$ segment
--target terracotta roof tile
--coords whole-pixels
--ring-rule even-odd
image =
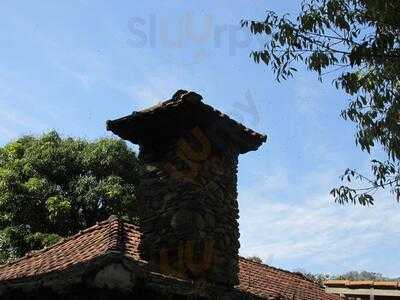
[[[338,296],[327,294],[324,290],[314,283],[310,281],[300,274],[290,272],[248,260],[244,258],[239,258],[239,279],[240,283],[239,288],[257,295],[262,296],[268,294],[285,299],[308,300],[330,300],[339,299]]]
[[[225,114],[209,105],[202,102],[202,96],[192,92],[180,90],[173,97],[173,98],[141,111],[135,111],[130,115],[114,120],[107,121],[107,129],[124,139],[139,145],[144,139],[150,139],[163,132],[163,136],[172,131],[179,131],[185,123],[195,124],[200,120],[204,123],[213,122],[220,119],[219,128],[229,128],[236,143],[240,144],[241,153],[245,153],[249,151],[255,150],[259,147],[267,140],[267,136],[256,132],[231,118]],[[200,119],[195,122],[196,118]]]
[[[111,252],[120,252],[126,257],[139,261],[139,244],[141,235],[136,226],[119,221],[113,217],[108,220],[100,223],[60,242],[48,248],[35,252],[15,261],[0,267],[0,281],[11,281],[22,278],[26,279],[34,276],[47,274],[52,272],[61,271],[78,264],[87,262]],[[282,299],[311,300],[328,300],[339,299],[335,296],[326,294],[323,289],[298,274],[278,269],[244,259],[239,257],[239,277],[240,283],[237,289],[270,299],[270,295]]]
[[[135,226],[120,222],[116,219],[109,219],[85,230],[75,235],[63,240],[48,248],[31,253],[20,259],[0,267],[0,281],[12,280],[22,278],[63,270],[75,264],[89,261],[112,251],[123,251],[129,257],[135,259],[139,259],[138,250],[138,246],[140,239],[140,235]],[[124,251],[124,244],[129,247]]]

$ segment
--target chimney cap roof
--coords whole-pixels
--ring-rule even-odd
[[[256,150],[266,141],[267,136],[256,132],[246,127],[240,123],[230,118],[223,113],[206,104],[202,100],[202,96],[192,91],[178,90],[170,100],[165,101],[146,109],[139,111],[135,111],[131,114],[122,118],[107,121],[107,129],[122,138],[136,144],[144,144],[179,135],[182,130],[191,129],[196,127],[207,126],[214,123],[217,128],[225,132],[238,148],[240,153]]]

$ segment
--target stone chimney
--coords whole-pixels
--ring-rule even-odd
[[[196,93],[179,90],[171,99],[142,111],[134,112],[130,115],[107,123],[107,128],[120,137],[140,146],[139,159],[144,165],[141,184],[137,192],[142,238],[140,249],[142,258],[158,267],[160,271],[179,277],[232,287],[238,283],[238,259],[239,241],[237,189],[237,168],[239,155],[257,149],[266,141],[266,137],[246,128],[219,111],[202,102],[202,97]]]

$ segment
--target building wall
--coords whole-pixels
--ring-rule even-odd
[[[370,300],[371,298],[371,296],[359,295],[350,295],[345,297],[346,300]],[[400,297],[392,296],[379,296],[375,295],[373,299],[376,300],[400,300]]]

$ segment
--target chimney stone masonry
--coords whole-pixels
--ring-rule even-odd
[[[183,278],[231,287],[238,284],[238,261],[239,239],[237,189],[237,168],[239,155],[259,148],[266,140],[266,136],[256,133],[202,102],[202,97],[194,92],[179,90],[171,99],[148,109],[136,112],[126,117],[107,122],[107,128],[122,138],[140,146],[139,158],[143,165],[143,173],[137,193],[142,241],[140,246],[141,258],[155,265],[161,272]]]

